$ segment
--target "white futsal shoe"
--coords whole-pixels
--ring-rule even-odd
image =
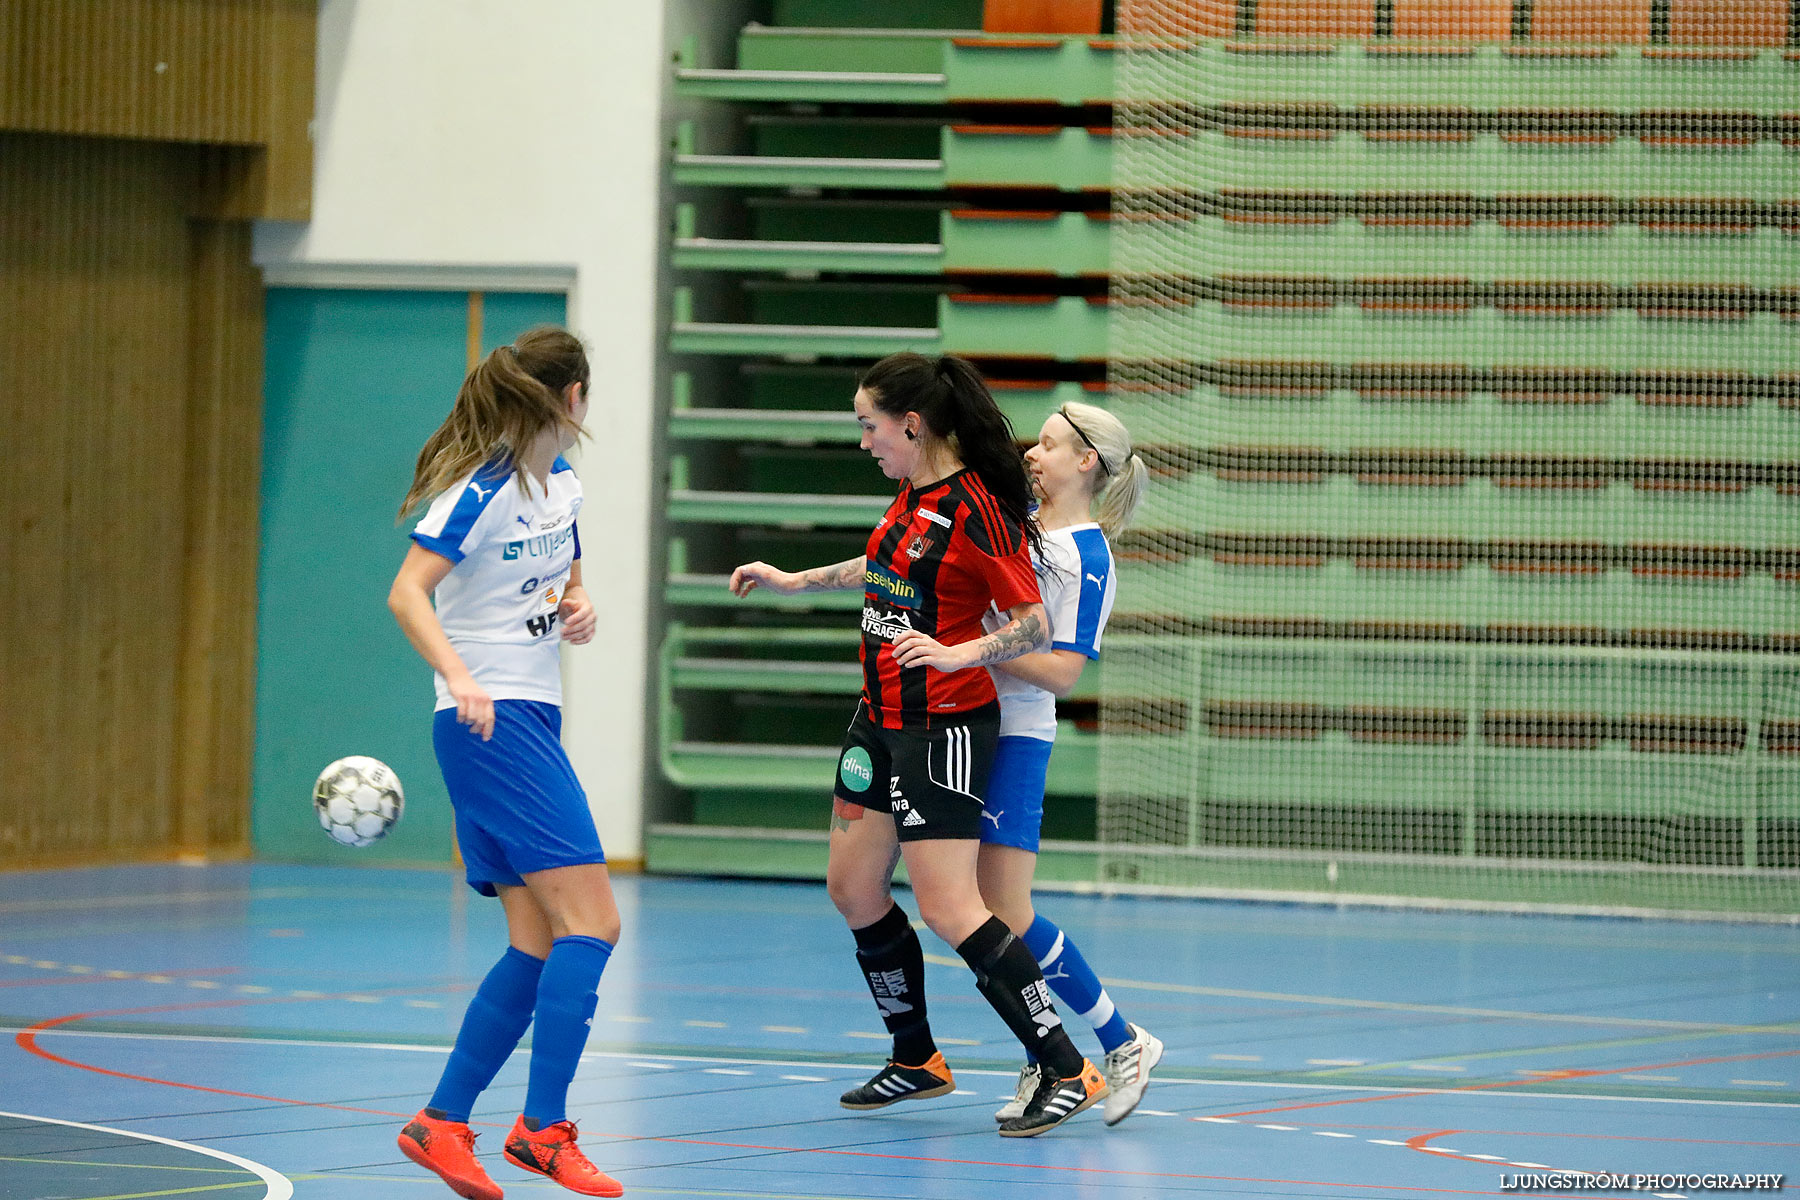
[[[1108,1126],[1116,1125],[1134,1111],[1149,1083],[1151,1070],[1159,1063],[1164,1051],[1164,1044],[1151,1033],[1133,1024],[1127,1023],[1133,1039],[1106,1055],[1103,1068],[1109,1090],[1104,1102],[1103,1117]]]
[[[1021,1069],[1016,1086],[1015,1096],[994,1114],[996,1122],[1004,1122],[1022,1116],[1027,1106],[1037,1091],[1040,1076],[1036,1064],[1028,1063]]]

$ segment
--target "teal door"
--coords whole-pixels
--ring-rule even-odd
[[[452,817],[431,747],[432,674],[411,648],[386,609],[387,589],[408,545],[407,531],[394,520],[421,445],[448,413],[466,369],[472,339],[486,351],[536,324],[566,322],[564,294],[274,288],[266,298],[266,365],[252,837],[256,855],[269,859],[350,864],[399,861],[445,863],[453,858]],[[336,845],[317,827],[310,796],[312,781],[326,763],[349,754],[374,755],[397,770],[407,794],[404,818],[384,841],[358,851]]]

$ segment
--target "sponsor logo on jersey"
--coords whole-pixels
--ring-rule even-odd
[[[540,615],[529,618],[524,622],[525,627],[532,637],[541,638],[552,632],[556,627],[558,615],[554,610]]]
[[[913,628],[905,612],[884,613],[872,607],[865,605],[862,616],[862,628],[864,632],[890,642]]]
[[[937,511],[921,509],[917,515],[948,529],[952,527],[952,521]]]
[[[548,557],[574,538],[575,528],[572,524],[559,531],[530,538],[503,543],[502,559],[511,561],[523,558]]]
[[[864,579],[865,590],[873,593],[893,607],[906,610],[916,609],[920,603],[916,585],[879,564],[873,564],[866,567]]]

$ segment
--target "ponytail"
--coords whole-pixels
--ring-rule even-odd
[[[449,416],[428,439],[418,455],[413,480],[398,512],[401,520],[461,478],[499,456],[507,461],[523,490],[529,487],[524,452],[544,430],[554,428],[578,435],[581,431],[562,399],[570,385],[589,386],[589,363],[581,341],[566,329],[540,325],[492,351],[466,375]]]
[[[1100,468],[1090,476],[1094,489],[1089,509],[1109,540],[1117,537],[1129,524],[1144,495],[1148,472],[1140,456],[1133,452],[1129,431],[1121,420],[1106,410],[1085,403],[1071,402],[1063,406],[1062,414],[1100,461]]]
[[[966,360],[949,354],[934,359],[912,352],[900,352],[880,360],[861,377],[861,387],[869,393],[877,409],[895,418],[917,411],[928,436],[940,439],[969,470],[973,471],[1010,520],[1017,524],[1034,553],[1041,557],[1041,534],[1030,517],[1032,490],[1014,430],[977,369]]]

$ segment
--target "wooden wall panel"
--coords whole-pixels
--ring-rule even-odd
[[[196,222],[193,227],[190,387],[187,415],[188,438],[185,576],[176,762],[177,845],[189,854],[247,845],[253,725],[262,408],[263,298],[260,275],[251,263],[251,228],[243,222]]]
[[[200,210],[218,218],[305,220],[309,217],[312,162],[309,126],[312,119],[317,13],[313,0],[0,0],[0,129],[189,143],[214,147],[213,167],[196,198]]]
[[[198,154],[190,147],[0,132],[0,470],[13,484],[0,512],[0,727],[0,865],[135,858],[171,854],[183,839],[177,769],[194,770],[189,740],[213,746],[246,740],[216,719],[184,740],[182,702],[194,693],[191,551],[250,607],[254,593],[233,563],[254,536],[255,421],[249,431],[227,427],[256,405],[261,315],[247,300],[248,231],[209,235],[188,221]],[[229,644],[242,614],[224,613],[206,636],[225,646],[213,691],[236,698],[232,720],[243,721],[244,651]],[[242,813],[248,765],[214,751],[201,775],[238,770],[231,806]],[[204,838],[217,849],[243,842],[241,827],[206,818]],[[206,265],[226,251],[242,255],[234,271]],[[213,505],[212,515],[195,519],[189,502]],[[197,338],[196,315],[213,327]]]
[[[7,46],[10,65],[0,89],[0,120],[7,128],[162,140],[251,144],[261,141],[268,113],[261,78],[266,68],[263,40],[272,0],[4,0],[0,42]]]

